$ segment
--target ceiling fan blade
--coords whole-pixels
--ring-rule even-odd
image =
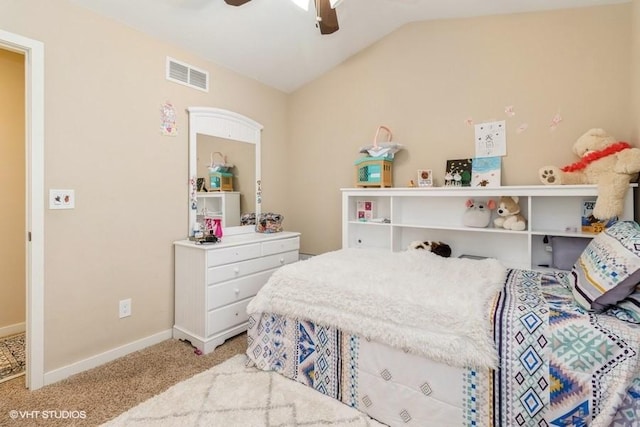
[[[236,6],[240,6],[250,1],[251,0],[223,0],[229,5]]]
[[[339,28],[336,10],[331,7],[331,0],[315,0],[315,3],[317,15],[317,24],[320,30],[321,34],[330,34],[338,30]]]

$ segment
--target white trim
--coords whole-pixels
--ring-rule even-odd
[[[27,184],[26,205],[26,217],[27,231],[31,232],[31,242],[26,244],[27,274],[26,322],[27,328],[26,386],[32,390],[42,387],[44,378],[44,43],[0,30],[0,47],[25,54],[26,155],[26,180]]]
[[[107,351],[80,361],[71,364],[45,373],[44,378],[44,385],[48,385],[59,381],[69,377],[75,374],[80,373],[112,361],[119,358],[172,338],[172,330],[169,329],[147,337]]]
[[[24,332],[25,332],[26,328],[26,326],[25,322],[21,322],[23,323],[19,323],[10,325],[4,327],[0,327],[0,338],[9,336]]]

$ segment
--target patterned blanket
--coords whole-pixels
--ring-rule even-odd
[[[493,320],[493,334],[500,359],[500,367],[495,370],[461,369],[449,376],[452,384],[461,384],[457,393],[459,413],[449,412],[446,420],[438,419],[439,425],[510,426],[640,426],[640,325],[625,322],[609,315],[587,312],[575,303],[570,289],[566,272],[544,273],[526,270],[509,270],[504,288],[491,308]],[[374,359],[380,359],[380,351],[361,350],[370,347],[362,336],[342,332],[339,328],[269,313],[263,313],[250,316],[248,355],[260,369],[274,370],[367,413],[374,411],[371,396],[389,396],[389,405],[403,405],[384,412],[376,408],[375,418],[390,425],[410,424],[410,420],[422,420],[420,412],[433,407],[439,387],[432,382],[426,394],[423,386],[403,386],[405,390],[414,387],[415,407],[409,407],[406,399],[396,403],[391,397],[394,392],[376,392],[362,368]],[[382,382],[381,388],[391,386],[395,380]],[[428,409],[424,417],[434,417],[434,409]],[[386,369],[380,373],[389,376],[396,371]]]

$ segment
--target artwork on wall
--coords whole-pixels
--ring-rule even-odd
[[[475,148],[476,157],[481,157],[506,156],[506,126],[505,121],[496,121],[494,122],[483,123],[475,125]]]
[[[174,106],[171,103],[167,102],[162,105],[160,110],[161,114],[161,131],[162,135],[169,136],[176,136],[178,132],[176,124],[176,114]]]
[[[418,170],[418,187],[429,187],[433,186],[433,179],[432,170],[430,169],[421,169],[423,170]]]
[[[471,184],[472,158],[468,158],[466,159],[459,159],[447,160],[446,163],[445,186],[465,187],[469,187]]]
[[[498,156],[494,157],[488,157],[474,158],[472,161],[472,170],[471,187],[499,187],[501,184],[501,157]]]

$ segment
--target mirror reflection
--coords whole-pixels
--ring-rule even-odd
[[[262,125],[243,115],[223,109],[207,107],[189,107],[189,178],[188,182],[189,202],[189,236],[201,235],[203,231],[211,233],[215,230],[225,235],[255,233],[255,217],[260,216],[262,196],[261,185],[260,145]],[[213,160],[215,166],[225,163],[222,156],[226,156],[226,162],[235,166],[227,172],[216,167],[214,176],[208,172]],[[242,222],[241,217],[244,212],[255,214],[251,216],[251,221]],[[211,190],[212,176],[215,191],[207,192],[197,191],[203,187]]]
[[[213,164],[222,163],[226,157],[226,163],[233,165],[229,172],[232,176],[231,180],[233,187],[233,192],[238,192],[240,201],[240,215],[255,212],[255,167],[256,163],[255,156],[255,144],[201,134],[197,135],[197,178],[203,178],[203,186],[211,192],[212,188],[209,176],[209,167]],[[232,224],[240,224],[240,217],[228,222]]]

